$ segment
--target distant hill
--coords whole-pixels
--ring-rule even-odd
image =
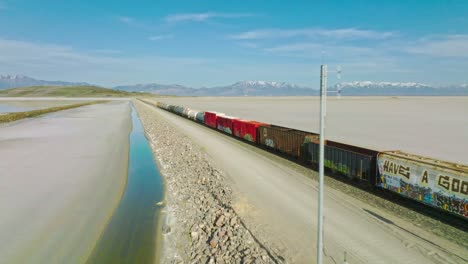
[[[8,75],[5,76],[1,75],[0,78],[0,90],[20,87],[39,86],[89,86],[90,84],[83,82],[73,82],[55,81],[51,81],[39,80],[29,77],[21,75],[14,75],[16,76]]]
[[[123,86],[120,86],[113,88],[118,90],[146,92],[164,95],[189,96],[298,96],[317,95],[318,91],[316,90],[296,85],[283,82],[250,81],[249,81],[241,81],[228,86],[224,86],[208,88],[192,88],[174,84],[170,85],[158,84],[143,84]]]
[[[93,86],[34,86],[32,87],[25,87],[8,89],[4,90],[0,90],[0,97],[126,97],[136,95],[133,93],[127,92]]]
[[[121,86],[116,87],[113,89],[138,92],[146,92],[163,95],[188,96],[300,96],[319,95],[319,90],[282,82],[252,81],[241,81],[228,86],[224,86],[208,88],[192,88],[175,84],[168,85],[160,84],[144,84]],[[409,82],[405,83],[399,82],[378,82],[363,81],[359,82],[343,82],[328,88],[331,90],[341,90],[341,95],[348,96],[441,96],[468,95],[468,85],[458,85],[437,87],[419,83]]]
[[[155,94],[168,95],[193,95],[196,89],[191,88],[180,85],[174,84],[137,84],[135,85],[130,85],[120,86],[114,87],[114,89],[123,91],[134,92],[146,92]]]
[[[161,84],[153,83],[147,84],[125,85],[114,87],[114,90],[137,93],[143,92],[162,95],[187,96],[308,96],[319,95],[319,89],[301,86],[284,82],[258,81],[241,81],[230,85],[224,86],[196,88],[189,87],[177,84]],[[410,82],[381,82],[358,81],[354,82],[342,82],[328,88],[331,90],[340,90],[342,96],[459,96],[463,95],[468,96],[468,85],[434,86],[420,83]],[[8,75],[6,76],[0,76],[0,91],[11,88],[35,86],[51,87],[55,86],[60,87],[94,87],[98,89],[105,89],[89,85],[90,84],[83,82],[74,82],[52,81],[38,80],[30,77],[19,75],[14,76]]]

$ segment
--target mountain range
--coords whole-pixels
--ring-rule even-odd
[[[163,95],[190,96],[302,96],[319,95],[319,90],[315,89],[282,82],[250,81],[241,81],[228,86],[224,86],[208,88],[192,88],[174,84],[170,85],[152,84],[141,84],[125,86],[118,86],[113,89],[136,92],[146,92]],[[340,91],[340,94],[346,96],[414,96],[418,95],[425,96],[443,96],[468,95],[468,84],[449,86],[432,86],[424,84],[411,82],[378,82],[362,81],[360,82],[342,82],[328,88],[331,91]]]
[[[303,96],[318,95],[320,90],[283,82],[251,81],[241,81],[230,85],[213,87],[194,88],[176,84],[159,84],[155,83],[117,86],[112,89],[134,92],[147,92],[162,95],[189,96]],[[456,95],[468,95],[468,84],[445,86],[433,86],[425,84],[412,82],[381,82],[357,81],[355,82],[342,82],[330,87],[329,90],[340,90],[340,94],[346,96],[401,96],[424,95],[428,96],[445,95],[449,96]],[[12,76],[8,75],[4,76],[0,76],[0,90],[10,88],[32,86],[81,86],[90,84],[83,82],[74,82],[52,81],[39,80],[29,77],[21,75]]]
[[[90,84],[83,82],[75,82],[53,81],[48,81],[35,79],[27,76],[21,75],[0,75],[0,90],[20,87],[37,86],[87,86]]]
[[[163,95],[194,96],[296,96],[317,95],[318,91],[313,89],[283,82],[250,81],[240,81],[242,82],[237,82],[231,85],[207,88],[195,88],[187,87],[175,84],[170,85],[152,84],[141,84],[126,86],[118,86],[113,89],[137,92],[148,92]]]

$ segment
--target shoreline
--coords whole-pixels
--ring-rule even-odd
[[[3,178],[0,185],[7,187],[0,195],[0,205],[3,209],[0,214],[0,254],[6,262],[16,262],[84,262],[91,252],[118,204],[125,189],[128,165],[130,122],[130,109],[128,103],[111,103],[87,106],[58,112],[44,117],[14,122],[0,128],[0,138],[5,139],[0,142],[0,174],[12,176]]]
[[[105,103],[108,101],[91,101],[91,102],[71,104],[67,105],[51,107],[47,108],[33,110],[20,112],[5,113],[1,115],[0,116],[0,123],[5,123],[17,121],[22,119],[29,118],[39,117],[44,115],[47,114],[61,111],[70,109],[96,104]]]

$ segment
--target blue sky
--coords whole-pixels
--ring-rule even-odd
[[[419,82],[438,85],[468,83],[468,1],[357,1],[254,1],[191,1],[91,1],[85,0],[49,1],[0,0],[0,74],[21,74],[48,80],[84,81],[105,86],[153,82],[162,83],[175,83],[197,87],[223,85],[242,80],[284,81],[316,88],[318,81],[319,66],[323,61],[331,68],[341,64],[344,81],[376,81]]]

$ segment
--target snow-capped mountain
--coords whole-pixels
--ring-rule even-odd
[[[342,88],[347,88],[351,87],[354,88],[358,87],[369,88],[380,88],[397,87],[418,88],[426,87],[430,87],[431,86],[425,84],[413,82],[382,82],[360,81],[356,81],[354,82],[343,82],[339,84]]]
[[[318,87],[309,88],[285,82],[254,80],[248,80],[246,81],[240,81],[230,85],[225,86],[196,88],[188,87],[176,84],[160,84],[154,83],[148,84],[126,85],[114,87],[114,89],[135,92],[148,92],[163,95],[194,96],[307,96],[319,94]],[[334,90],[338,89],[341,90],[341,95],[370,96],[390,96],[423,95],[431,96],[442,95],[468,95],[468,84],[453,85],[447,86],[433,86],[421,83],[413,82],[383,82],[361,81],[339,83],[329,88]],[[72,86],[89,85],[88,83],[82,82],[74,82],[52,81],[39,80],[29,77],[21,75],[0,75],[0,90],[9,88],[33,86]]]
[[[166,95],[191,96],[297,96],[314,95],[318,94],[318,91],[313,89],[302,87],[284,82],[252,81],[240,81],[231,85],[208,88],[192,88],[179,85],[145,84],[115,87],[115,89],[129,91],[149,92],[157,94]]]
[[[89,85],[88,83],[80,82],[70,82],[56,81],[52,81],[38,80],[27,76],[21,75],[0,75],[0,89],[5,89],[21,87],[36,86],[74,86]]]
[[[413,82],[382,82],[360,81],[353,82],[344,82],[334,85],[333,88],[341,90],[341,95],[373,96],[414,96],[419,95],[423,96],[452,95],[468,95],[468,86],[464,85],[438,86],[433,86],[421,83]]]
[[[278,82],[270,81],[272,82],[266,81],[241,81],[235,83],[231,85],[232,87],[243,88],[276,88],[283,89],[285,88],[287,89],[304,88],[297,85],[288,83],[286,82]]]
[[[130,91],[141,91],[164,95],[193,96],[297,96],[318,95],[318,90],[284,82],[258,81],[243,81],[237,82],[231,85],[207,88],[192,88],[174,84],[170,85],[152,84],[144,84],[116,87],[115,89]],[[421,83],[411,82],[384,82],[356,81],[354,82],[341,82],[329,88],[334,90],[338,89],[341,90],[341,95],[370,96],[403,96],[424,95],[428,96],[437,95],[468,95],[468,85],[457,85],[437,87]]]

